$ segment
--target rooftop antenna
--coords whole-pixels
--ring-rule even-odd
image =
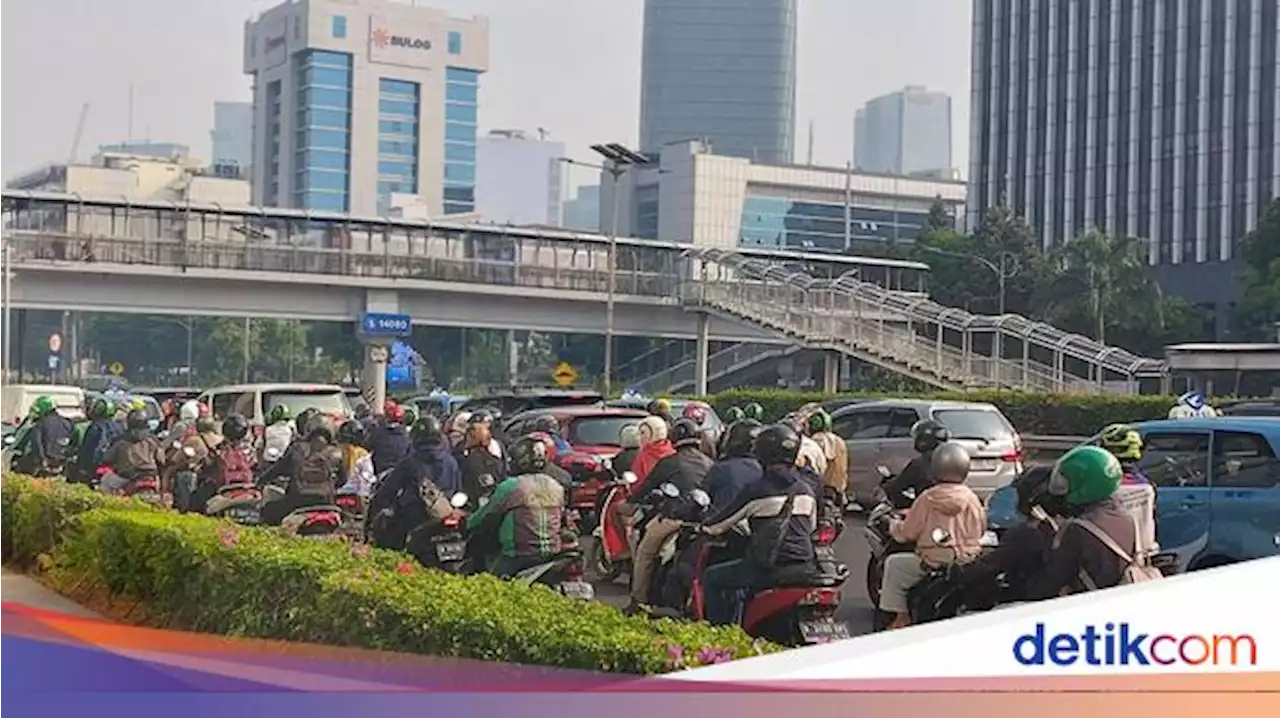
[[[539,137],[540,141],[544,141],[548,138],[550,133],[544,128],[538,126],[537,130]]]
[[[814,160],[814,149],[815,137],[814,139],[815,125],[814,120],[811,118],[809,122],[808,133],[808,138],[807,159],[806,164],[809,166],[813,166]]]

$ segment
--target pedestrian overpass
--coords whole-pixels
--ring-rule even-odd
[[[613,334],[695,340],[693,357],[659,370],[691,373],[694,390],[705,391],[712,367],[725,372],[801,349],[828,354],[826,386],[834,388],[835,358],[843,354],[949,389],[1000,387],[1058,391],[1136,390],[1138,379],[1163,373],[1163,364],[1016,316],[981,317],[935,305],[903,279],[924,265],[888,260],[853,260],[864,265],[816,279],[813,268],[828,259],[792,253],[703,249],[680,244],[553,231],[315,213],[254,207],[230,208],[87,198],[71,195],[7,191],[3,193],[5,251],[13,273],[10,306],[21,308],[354,321],[363,311],[407,314],[422,325],[606,334],[610,324],[606,307],[613,300]],[[713,353],[712,341],[750,345]]]

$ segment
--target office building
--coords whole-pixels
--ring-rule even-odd
[[[927,91],[924,87],[908,86],[904,90],[872,99],[857,111],[855,121],[855,168],[865,172],[906,175],[946,173],[952,166],[952,143],[951,98],[944,93]]]
[[[1090,228],[1149,239],[1149,259],[1166,291],[1215,308],[1221,318],[1238,293],[1236,250],[1239,239],[1254,227],[1259,213],[1280,189],[1280,116],[1277,112],[1277,0],[980,0],[974,4],[970,193],[971,220],[1003,198],[1037,228],[1045,246],[1062,243]]]
[[[5,184],[7,189],[77,194],[81,196],[146,201],[165,201],[186,204],[218,204],[230,207],[242,207],[250,204],[250,187],[247,181],[215,176],[201,159],[189,157],[186,146],[172,143],[121,143],[117,145],[103,145],[98,154],[88,161],[67,164],[51,163],[14,177]]]
[[[254,117],[252,180],[255,201],[266,205],[371,215],[386,214],[399,203],[422,205],[430,216],[473,213],[475,204],[476,138],[479,81],[488,64],[488,22],[481,18],[454,18],[438,10],[382,0],[296,0],[275,7],[245,24],[244,70],[253,77]]]
[[[696,138],[708,142],[716,154],[744,157],[772,165],[792,161],[795,117],[797,0],[646,0],[644,12],[640,138],[642,150],[655,155],[667,144]]]
[[[252,159],[253,139],[253,104],[244,102],[214,102],[214,124],[211,133],[211,145],[210,164],[221,174],[238,177],[248,177]]]
[[[482,221],[502,224],[559,226],[561,222],[561,192],[563,164],[560,160],[566,155],[563,143],[528,137],[524,132],[517,130],[494,130],[479,140],[477,147],[476,178],[476,212]]]
[[[584,185],[578,187],[575,196],[571,199],[564,202],[562,223],[565,228],[579,231],[596,233],[603,231],[600,222],[600,203],[601,189],[600,185]]]
[[[967,189],[963,182],[856,173],[844,168],[756,164],[747,159],[711,154],[699,141],[669,145],[656,163],[629,168],[618,181],[619,234],[723,248],[743,247],[857,254],[891,243],[910,243],[918,236],[935,201],[941,200],[956,218],[962,214]],[[615,188],[611,174],[603,172],[600,206],[601,228],[610,229]]]

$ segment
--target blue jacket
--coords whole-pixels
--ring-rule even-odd
[[[402,424],[383,424],[372,427],[368,435],[369,450],[372,456],[375,474],[379,474],[396,466],[401,460],[410,455],[413,449],[407,430]]]
[[[710,497],[713,510],[718,510],[734,503],[738,495],[742,490],[760,480],[763,475],[763,470],[757,461],[750,457],[729,457],[715,463],[705,477],[704,484]]]

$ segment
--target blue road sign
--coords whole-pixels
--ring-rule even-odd
[[[410,315],[393,314],[365,313],[361,316],[360,327],[362,333],[367,336],[374,337],[400,337],[409,336],[412,332],[412,324]]]

